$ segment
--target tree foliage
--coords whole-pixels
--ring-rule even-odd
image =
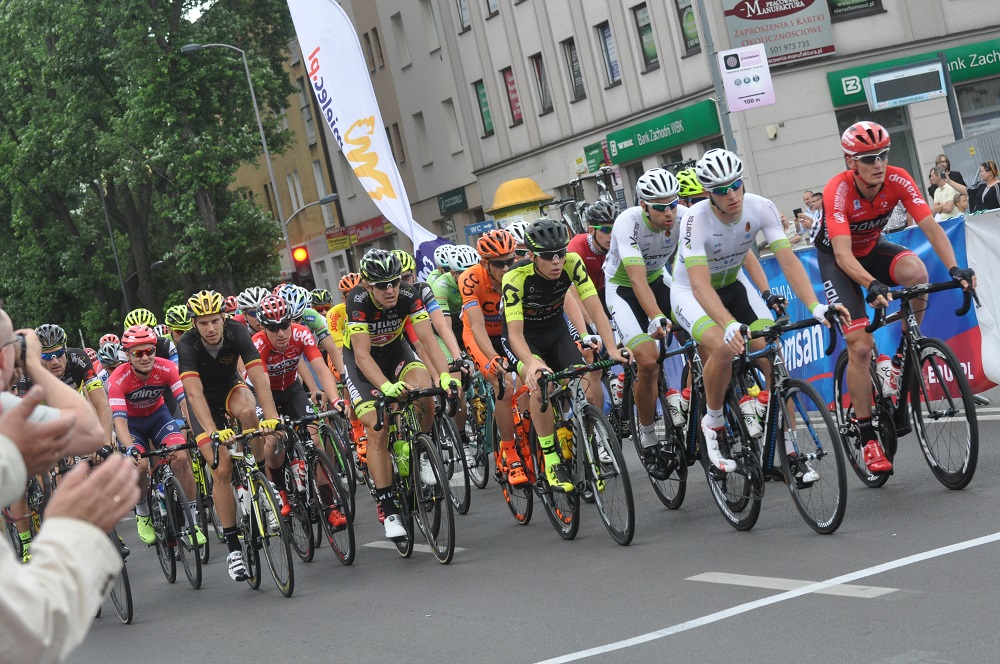
[[[210,6],[186,0],[0,0],[0,166],[0,296],[18,327],[55,321],[71,332],[79,327],[91,341],[108,330],[118,331],[125,312],[108,226],[115,238],[129,305],[159,312],[200,288],[215,288],[227,294],[250,285],[273,282],[277,277],[276,250],[282,234],[271,214],[252,203],[250,193],[233,187],[235,171],[243,164],[256,161],[262,150],[242,60],[237,52],[220,47],[182,55],[181,47],[189,43],[227,43],[245,51],[271,151],[280,152],[290,140],[277,121],[293,88],[283,65],[293,32],[285,0],[219,0]],[[191,12],[198,6],[206,10],[195,21]]]

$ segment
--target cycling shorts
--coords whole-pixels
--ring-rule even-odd
[[[185,444],[186,440],[175,420],[165,405],[162,405],[152,413],[144,417],[128,417],[128,428],[132,439],[131,445],[142,452],[150,451],[148,443],[152,443],[152,449],[159,449],[164,446],[169,447]]]
[[[525,340],[532,354],[543,361],[550,368],[555,372],[563,370],[575,365],[584,364],[581,352],[568,327],[553,324],[545,331],[535,330],[524,330]],[[518,369],[519,374],[523,368],[510,347],[508,339],[504,337],[503,342],[503,348],[508,358]]]
[[[312,414],[309,397],[305,390],[301,380],[297,379],[291,386],[284,390],[278,391],[272,390],[272,394],[278,414],[297,420]]]
[[[612,321],[621,342],[630,350],[643,343],[652,340],[648,333],[649,319],[639,302],[633,288],[613,284],[609,282],[605,293],[612,316]],[[648,284],[661,311],[668,315],[671,310],[671,291],[662,280],[657,279]]]
[[[741,270],[736,281],[715,291],[723,304],[737,322],[748,326],[752,330],[763,329],[774,322],[771,312],[757,290],[750,281],[745,272]],[[671,293],[673,304],[673,319],[700,344],[704,332],[717,324],[705,311],[694,295],[690,288],[675,281]]]
[[[864,328],[869,322],[864,295],[861,286],[852,279],[838,266],[834,254],[817,250],[818,265],[828,304],[839,304],[847,308],[851,316],[851,323],[843,329],[845,334]],[[856,258],[863,268],[879,281],[890,286],[900,285],[894,275],[896,264],[902,257],[915,254],[910,250],[889,241],[883,236],[868,254]]]
[[[218,426],[225,426],[226,416],[232,416],[230,404],[235,393],[239,390],[249,390],[246,384],[234,373],[233,376],[217,386],[203,387],[205,399],[214,422]],[[191,418],[191,427],[193,432],[199,439],[199,446],[208,440],[201,437],[205,434],[213,432],[205,432],[193,411],[190,400],[188,400]],[[250,397],[254,398],[251,392]]]
[[[382,394],[377,386],[373,385],[357,366],[353,349],[345,348],[343,352],[345,369],[347,374],[345,382],[355,413],[358,418],[374,410],[376,398]],[[382,373],[392,382],[404,381],[407,374],[415,368],[427,369],[407,343],[397,342],[380,348],[380,355],[375,360]]]

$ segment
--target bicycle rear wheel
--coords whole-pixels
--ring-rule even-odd
[[[245,517],[240,528],[241,532],[241,541],[243,552],[244,565],[247,571],[247,583],[253,589],[259,589],[262,579],[260,559],[260,551],[261,545],[258,533],[258,529],[253,514],[254,510],[251,510],[251,514],[244,515]],[[240,519],[240,508],[237,506],[237,518]]]
[[[659,479],[646,472],[655,493],[662,504],[669,509],[678,509],[683,503],[686,493],[687,466],[683,445],[679,440],[670,418],[665,398],[661,395],[656,398],[653,424],[658,442],[655,450],[668,473],[665,479]],[[623,408],[627,408],[632,417],[627,418],[630,436],[641,460],[643,452],[638,412],[634,405],[634,396],[626,393],[623,398]]]
[[[156,538],[154,545],[163,574],[169,583],[174,583],[176,579],[176,559],[173,551],[174,543],[172,539],[173,535],[171,525],[171,515],[168,511],[165,498],[161,500],[158,496],[154,486],[151,482],[147,500]]]
[[[406,534],[405,540],[394,540],[394,544],[400,556],[407,559],[412,555],[414,544],[414,520],[412,510],[413,500],[411,488],[412,476],[402,477],[394,473],[394,479],[400,515]],[[411,454],[411,463],[413,458]]]
[[[286,494],[291,512],[287,517],[283,517],[291,545],[302,562],[312,562],[315,552],[313,537],[312,517],[309,506],[308,491],[305,481],[306,477],[297,478],[299,463],[305,469],[307,454],[305,449],[300,441],[296,440],[286,451],[285,460],[280,471],[285,475]]]
[[[533,491],[532,486],[536,480],[534,470],[534,463],[530,455],[525,459],[522,451],[520,438],[516,438],[515,446],[518,451],[518,457],[522,462],[528,481],[519,485],[512,485],[506,478],[499,482],[507,505],[516,522],[521,525],[526,525],[530,522],[533,512]]]
[[[808,525],[818,533],[829,534],[837,530],[843,519],[846,510],[847,488],[846,469],[842,454],[839,431],[824,401],[813,387],[804,381],[793,379],[788,382],[785,394],[786,400],[781,406],[782,425],[777,442],[782,463],[782,469],[791,495],[799,512]],[[786,449],[789,443],[794,448],[795,456],[790,457]],[[817,479],[808,479],[815,473],[819,474]]]
[[[332,462],[322,450],[315,449],[309,465],[309,483],[308,492],[313,509],[312,514],[320,523],[328,541],[338,560],[346,565],[350,565],[355,557],[355,536],[352,517],[347,513],[345,505],[348,499],[344,494],[342,487],[335,481],[335,471]],[[335,515],[335,511],[340,511],[347,525],[337,526],[331,522],[340,520],[335,518],[331,520],[331,515]]]
[[[286,597],[290,597],[294,590],[294,571],[288,533],[280,516],[279,504],[269,482],[258,470],[253,477],[255,488],[253,507],[257,527],[264,554],[276,585],[281,593]]]
[[[701,456],[713,498],[726,521],[737,530],[745,531],[753,528],[759,518],[761,497],[764,489],[757,441],[747,434],[741,410],[731,394],[727,394],[724,410],[725,426],[720,434],[719,447],[723,457],[735,460],[738,467],[734,472],[725,473],[710,465],[707,452]]]
[[[209,518],[208,509],[206,506],[206,499],[203,493],[200,485],[196,482],[197,512],[197,524],[201,531],[205,536],[205,543],[200,546],[200,561],[202,565],[206,565],[210,557],[210,543]]]
[[[125,558],[122,556],[123,565],[120,571],[116,576],[109,592],[110,598],[118,616],[123,624],[130,624],[134,616],[134,609],[132,596]],[[108,536],[121,555],[122,545],[116,529],[112,528]]]
[[[478,403],[475,408],[470,406],[464,430],[466,437],[465,449],[466,453],[466,462],[469,472],[470,480],[478,489],[486,488],[491,472],[489,455],[493,450],[497,439],[494,418],[494,411],[495,405],[491,393],[484,393],[482,389],[477,389],[472,400],[467,397],[467,403]],[[479,401],[475,402],[476,397]]]
[[[434,426],[434,433],[442,467],[448,486],[450,498],[455,509],[460,514],[468,514],[471,502],[470,475],[460,437],[454,422],[443,413],[435,415]]]
[[[437,455],[434,443],[427,434],[419,434],[411,446],[411,477],[414,487],[415,521],[428,543],[435,558],[442,564],[447,564],[453,559],[455,543],[454,515],[452,509],[452,502],[445,472]]]
[[[538,443],[536,434],[532,428],[532,448],[535,459],[536,476],[535,491],[540,499],[546,514],[550,522],[562,539],[573,540],[579,531],[580,494],[575,490],[569,493],[565,493],[552,490],[547,483],[544,458]]]
[[[169,525],[168,532],[172,533],[170,537],[173,541],[175,554],[182,567],[191,586],[196,589],[200,588],[202,576],[200,553],[195,534],[195,523],[190,511],[188,501],[178,480],[171,476],[164,487],[165,491]]]
[[[583,410],[584,430],[583,445],[579,446],[586,454],[588,483],[593,493],[600,516],[611,537],[620,545],[626,546],[633,540],[635,529],[634,503],[628,471],[618,439],[603,412],[588,403]]]
[[[343,435],[339,435],[335,429],[324,423],[319,426],[319,436],[323,450],[331,464],[331,468],[334,472],[334,476],[341,488],[341,494],[347,498],[344,508],[349,519],[353,520],[354,515],[357,480],[353,463],[347,440]]]
[[[879,488],[889,480],[890,473],[869,473],[863,459],[863,448],[866,441],[861,440],[858,428],[854,421],[855,413],[848,390],[846,374],[848,363],[848,355],[846,350],[839,355],[834,372],[834,410],[841,435],[841,442],[845,455],[857,477],[868,487]],[[893,421],[891,400],[882,396],[879,386],[880,382],[873,364],[870,369],[871,396],[873,423],[886,455],[890,460],[894,457],[897,446],[897,438]]]
[[[962,367],[951,349],[937,339],[925,338],[918,344],[919,371],[915,372],[911,385],[909,406],[922,452],[935,477],[946,487],[953,490],[964,489],[974,477],[978,458],[978,422],[971,389]]]

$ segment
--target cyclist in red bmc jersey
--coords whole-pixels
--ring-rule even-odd
[[[958,267],[950,241],[935,220],[916,183],[904,169],[887,165],[891,137],[880,124],[864,121],[850,126],[841,137],[847,169],[830,180],[823,193],[825,215],[816,234],[819,267],[829,303],[846,306],[853,321],[844,331],[849,355],[847,382],[862,438],[866,442],[863,455],[868,470],[873,473],[891,472],[892,464],[885,456],[872,425],[869,369],[874,337],[864,329],[868,322],[865,302],[875,308],[886,307],[890,285],[912,286],[928,281],[927,268],[915,253],[886,239],[882,232],[898,202],[910,213],[940,259],[949,269],[949,274],[965,288],[976,285],[972,269]],[[886,376],[893,391],[898,390],[898,376],[891,372]],[[867,287],[867,295],[863,300],[861,286]]]

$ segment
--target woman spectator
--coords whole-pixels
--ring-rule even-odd
[[[988,210],[1000,209],[1000,182],[998,166],[995,161],[989,160],[982,163],[979,170],[979,180],[973,185],[968,187],[953,180],[950,174],[946,174],[944,180],[960,193],[968,194],[969,204],[969,212],[973,213]]]

